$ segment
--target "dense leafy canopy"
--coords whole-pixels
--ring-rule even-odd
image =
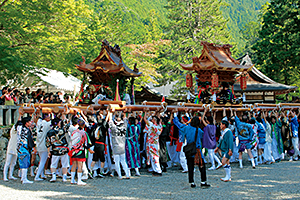
[[[300,12],[300,6],[299,1],[272,0],[262,18],[262,25],[259,34],[259,39],[253,46],[253,50],[255,50],[257,64],[259,64],[262,71],[268,76],[276,81],[288,84],[292,84],[299,80],[300,70],[299,72],[300,62]]]
[[[23,72],[29,70],[32,66],[52,68],[63,70],[64,66],[68,61],[65,56],[66,53],[71,51],[77,42],[82,30],[86,25],[83,21],[89,19],[89,11],[83,1],[79,0],[58,1],[48,0],[39,1],[35,0],[28,1],[24,0],[12,1],[14,0],[4,0],[0,5],[0,68],[1,84],[6,83],[7,79],[17,78],[23,74]]]
[[[169,22],[166,31],[166,37],[172,41],[170,48],[162,52],[161,58],[162,66],[158,71],[165,77],[160,82],[164,84],[171,81],[178,80],[177,87],[173,92],[176,94],[184,92],[187,89],[184,87],[185,79],[182,75],[185,73],[177,63],[191,63],[192,57],[200,56],[202,48],[201,41],[206,41],[216,43],[227,43],[229,40],[229,33],[226,29],[226,21],[223,17],[220,10],[221,5],[219,0],[208,0],[204,1],[196,0],[190,0],[186,1],[178,0],[169,0],[167,5]]]
[[[288,84],[298,83],[299,77],[299,11],[299,1],[274,0],[268,5],[259,10],[266,0],[161,0],[42,0],[1,0],[0,5],[0,74],[1,84],[6,84],[9,79],[21,80],[23,74],[33,68],[45,67],[73,74],[78,77],[82,77],[81,73],[75,69],[74,64],[78,64],[84,55],[87,63],[96,58],[100,51],[102,40],[107,39],[112,45],[117,44],[121,47],[123,60],[132,69],[136,62],[138,68],[146,75],[134,81],[138,87],[150,81],[162,85],[175,80],[179,80],[174,94],[182,93],[184,89],[184,71],[179,67],[178,63],[190,63],[192,57],[200,55],[202,48],[200,44],[202,40],[217,43],[230,43],[236,46],[234,53],[235,57],[246,52],[250,53],[254,62],[259,64],[260,69],[274,80]]]

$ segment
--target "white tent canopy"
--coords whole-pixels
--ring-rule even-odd
[[[69,93],[74,93],[74,89],[77,94],[80,91],[81,81],[75,77],[71,75],[67,75],[66,77],[63,72],[42,68],[44,69],[38,69],[34,71],[30,71],[27,75],[24,76],[23,83],[21,84],[17,84],[14,80],[10,80],[7,84],[11,87],[13,86],[22,91],[24,91],[27,87],[32,89],[33,90],[41,89],[47,92],[52,92],[63,91]]]
[[[66,91],[74,91],[74,89],[76,93],[80,91],[81,81],[75,77],[71,75],[66,76],[61,72],[54,70],[46,70],[49,72],[43,72],[43,74],[36,73],[36,75],[40,77],[43,81],[53,86],[57,89],[60,89]]]

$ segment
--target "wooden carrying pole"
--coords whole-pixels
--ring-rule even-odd
[[[74,114],[82,112],[85,114],[94,114],[96,111],[108,109],[111,110],[127,112],[142,111],[148,111],[163,112],[167,111],[170,112],[174,111],[187,112],[198,112],[203,111],[207,108],[209,111],[216,112],[220,112],[224,109],[220,107],[213,107],[209,104],[205,104],[201,105],[199,104],[185,103],[181,103],[177,105],[168,105],[164,102],[144,102],[145,105],[125,105],[123,101],[100,101],[104,104],[99,105],[79,106],[72,106],[69,104],[25,104],[19,109],[26,113],[32,114],[39,111],[46,114],[51,113],[59,113]],[[268,111],[273,110],[281,110],[298,109],[300,108],[300,104],[286,103],[280,104],[260,104],[250,105],[246,104],[241,107],[223,107],[227,112],[231,109],[239,112],[244,111],[257,110],[255,111],[266,110]]]

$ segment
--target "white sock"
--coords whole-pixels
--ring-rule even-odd
[[[217,156],[214,154],[214,158],[216,162],[217,160],[218,166],[222,165],[222,164]]]
[[[258,158],[257,157],[255,158],[254,159],[256,167],[258,164]]]
[[[249,159],[251,160],[252,166],[255,166],[254,158]]]
[[[227,164],[223,166],[223,167],[225,171],[226,175],[224,179],[228,179],[228,175]]]
[[[77,173],[78,178],[78,182],[81,182],[82,174],[83,173]]]
[[[228,166],[227,170],[228,174],[228,179],[232,178],[231,177],[231,166],[230,165],[226,165]]]
[[[52,179],[56,179],[56,173],[54,171],[52,174]]]
[[[75,182],[75,176],[76,172],[71,172],[71,181],[74,182]]]
[[[242,163],[242,159],[239,159],[240,168],[244,167],[243,166]]]
[[[214,156],[213,151],[212,153],[209,149],[209,155],[210,161],[212,165],[213,168],[215,168]]]
[[[140,175],[139,170],[139,168],[135,168],[135,171],[137,175]]]
[[[67,179],[67,174],[63,174],[63,179],[67,180],[65,179]]]

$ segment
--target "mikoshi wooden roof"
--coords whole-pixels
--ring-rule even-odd
[[[112,75],[121,74],[122,76],[129,77],[138,77],[142,75],[142,72],[139,72],[135,65],[133,70],[126,66],[122,59],[120,46],[116,45],[114,47],[110,46],[107,40],[102,41],[102,47],[99,55],[91,63],[87,64],[85,62],[86,61],[84,57],[81,58],[83,58],[83,62],[80,62],[80,65],[76,65],[76,67],[79,71],[86,72],[90,75],[91,78],[93,83],[106,83],[110,81],[111,81],[111,77],[108,75]]]
[[[299,88],[296,86],[291,86],[279,83],[273,80],[268,77],[255,67],[252,67],[250,71],[248,71],[248,75],[246,76],[247,84],[247,88],[244,92],[275,92],[275,94],[282,94],[291,92],[296,90]],[[253,65],[251,59],[248,54],[246,54],[240,58],[237,59],[242,61],[240,62],[245,65]],[[234,86],[234,91],[237,92],[242,92],[241,88],[240,87],[240,77],[241,73],[237,76]]]
[[[230,49],[232,46],[228,44],[222,45],[217,45],[212,43],[204,42],[200,42],[203,47],[200,57],[192,57],[193,63],[191,64],[180,64],[183,69],[195,72],[199,75],[197,75],[201,82],[211,81],[211,75],[216,72],[219,76],[219,82],[233,82],[234,78],[234,75],[240,72],[246,72],[250,70],[254,66],[248,65],[241,65],[239,61],[234,59],[231,55]]]

